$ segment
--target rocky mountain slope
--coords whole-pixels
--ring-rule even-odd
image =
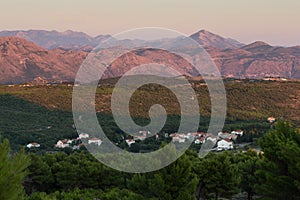
[[[198,33],[191,36],[204,46],[220,70],[222,75],[227,77],[246,78],[262,78],[267,76],[293,78],[300,78],[300,46],[290,47],[274,47],[263,42],[256,42],[248,45],[240,46],[243,45],[231,39],[226,39],[206,31],[199,31]],[[78,69],[88,54],[85,50],[79,50],[80,45],[76,46],[75,50],[66,50],[66,48],[58,48],[47,50],[34,43],[19,37],[0,37],[0,82],[5,84],[14,83],[21,83],[31,81],[38,77],[48,80],[73,81]],[[182,73],[189,76],[194,76],[198,75],[191,65],[180,57],[161,50],[146,49],[138,51],[122,56],[113,63],[107,71],[106,77],[115,77],[121,75],[129,69],[137,65],[153,62],[162,64],[171,65],[177,70]],[[78,38],[86,37],[86,41],[90,41],[88,36],[81,33],[67,32],[66,35],[70,34],[74,36],[78,33]],[[36,35],[44,45],[50,47],[52,43],[43,43],[43,37]],[[72,42],[72,37],[69,37],[70,42],[65,41],[72,46],[77,41]],[[101,40],[101,37],[97,39]]]
[[[221,71],[221,74],[228,77],[251,78],[275,77],[296,78],[300,78],[300,46],[290,47],[274,47],[263,42],[256,42],[251,44],[244,46],[238,49],[228,49],[224,50],[214,49],[209,49],[208,51]]]
[[[52,80],[72,80],[77,72],[78,68],[84,59],[87,53],[79,51],[58,49],[46,50],[35,44],[24,39],[15,37],[2,37],[0,40],[0,82],[8,84],[9,83],[21,83],[31,81],[37,77],[41,77],[45,79]]]
[[[233,49],[238,48],[243,46],[245,45],[233,39],[229,38],[225,38],[205,30],[201,30],[191,35],[190,37],[196,41],[201,45],[204,47],[214,47],[220,49],[226,49],[228,48]]]

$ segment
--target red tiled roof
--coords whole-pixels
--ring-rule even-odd
[[[93,138],[89,140],[95,141],[100,140],[102,139],[97,138]]]
[[[225,138],[224,140],[227,142],[233,142],[229,139]]]

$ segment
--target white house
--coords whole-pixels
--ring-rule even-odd
[[[73,142],[73,140],[67,140],[68,145],[69,144],[72,144]]]
[[[194,140],[195,138],[195,134],[189,133],[185,134],[184,133],[184,137],[189,140]]]
[[[66,140],[60,140],[56,143],[55,147],[60,148],[64,148],[69,147],[69,142],[68,144],[69,140],[65,139]]]
[[[129,147],[133,144],[135,143],[135,141],[131,139],[127,139],[125,140],[127,144]]]
[[[217,137],[216,137],[212,135],[211,135],[207,137],[206,138],[207,141],[211,141],[212,143],[216,143],[217,141]]]
[[[151,134],[151,132],[149,131],[139,131],[139,134],[144,135],[142,136],[148,137],[146,136]]]
[[[102,144],[102,140],[98,138],[93,138],[88,140],[88,144],[94,144],[98,146],[100,146]]]
[[[180,143],[184,143],[186,138],[184,134],[181,134],[175,133],[170,135],[172,138],[172,142]]]
[[[218,140],[217,146],[217,150],[226,150],[233,149],[233,142],[231,140],[227,139],[223,139],[219,141]]]
[[[195,132],[190,134],[193,135],[194,138],[196,139],[200,138],[206,134],[203,133]]]
[[[218,137],[222,137],[220,136],[224,134],[224,132],[219,132],[218,135]]]
[[[142,135],[138,136],[134,136],[134,140],[137,141],[138,140],[142,141],[146,139],[146,136]]]
[[[241,130],[235,130],[237,131],[232,131],[231,134],[242,136],[243,136],[243,131]]]
[[[270,123],[272,123],[276,121],[276,118],[274,117],[270,117],[266,120]]]
[[[33,142],[35,143],[29,143],[27,146],[27,148],[39,148],[40,146],[40,144]]]
[[[224,133],[218,136],[222,139],[236,140],[238,136],[234,134]]]
[[[81,139],[85,138],[83,139],[89,138],[89,134],[85,133],[81,133],[80,135],[79,133],[79,138]]]
[[[145,140],[148,136],[151,136],[151,132],[149,131],[139,131],[139,135],[134,135],[134,138],[132,138],[136,141],[140,140],[141,141]]]
[[[205,137],[201,137],[201,138],[196,139],[194,143],[197,144],[201,144],[205,143]]]

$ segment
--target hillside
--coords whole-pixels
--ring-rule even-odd
[[[238,49],[228,49],[224,50],[212,49],[208,49],[209,53],[221,71],[221,75],[229,77],[247,77],[254,78],[273,77],[300,78],[300,46],[290,47],[274,47],[263,42],[256,42],[251,44],[244,46]]]
[[[227,120],[233,121],[238,120],[264,120],[270,116],[280,117],[299,124],[300,118],[300,82],[289,82],[265,81],[249,82],[233,81],[227,80],[225,84],[227,95]],[[49,109],[56,110],[71,111],[72,87],[65,85],[59,86],[44,86],[22,87],[17,86],[13,87],[1,87],[1,94],[10,94],[19,98],[44,106]],[[178,103],[174,95],[165,89],[154,85],[150,91],[148,87],[142,87],[139,91],[135,92],[130,105],[131,113],[134,117],[148,117],[148,108],[155,103],[163,104],[167,109],[169,115],[179,115],[179,110]],[[100,113],[110,113],[110,102],[111,94],[113,90],[112,85],[116,79],[111,82],[102,84],[98,89],[96,96],[96,110]],[[210,101],[207,88],[204,83],[197,81],[193,81],[194,88],[196,92],[199,103],[201,116],[210,117]]]

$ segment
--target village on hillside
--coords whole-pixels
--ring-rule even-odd
[[[123,142],[129,147],[138,142],[142,142],[148,138],[155,138],[157,140],[169,139],[173,143],[181,144],[186,142],[193,143],[196,145],[200,145],[205,143],[209,141],[216,145],[211,149],[211,151],[216,151],[233,150],[237,146],[244,146],[241,144],[236,144],[236,140],[244,135],[244,130],[233,130],[230,132],[220,132],[217,134],[200,132],[186,133],[177,133],[167,134],[169,133],[157,134],[158,133],[153,134],[149,131],[142,130],[137,133],[138,134],[129,135],[125,138],[123,137],[121,142],[115,144],[117,145]],[[69,139],[64,139],[58,140],[54,147],[58,149],[70,148],[73,150],[78,150],[82,147],[86,145],[92,145],[100,147],[103,142],[103,139],[95,137],[91,137],[88,133],[81,132],[77,138]],[[42,145],[36,142],[33,142],[26,145],[27,148],[38,148]],[[271,124],[275,122],[276,118],[272,116],[267,118],[267,121]]]
[[[198,132],[192,133],[185,133],[187,134],[179,133],[171,133],[173,134],[164,133],[163,135],[157,134],[153,134],[149,131],[139,131],[139,133],[133,136],[128,136],[128,138],[124,140],[129,148],[134,144],[139,141],[141,142],[150,137],[155,137],[156,140],[160,140],[160,137],[169,138],[171,139],[172,143],[179,143],[177,144],[188,142],[192,142],[197,145],[203,144],[208,141],[212,142],[217,145],[211,150],[221,151],[226,150],[230,150],[234,148],[234,143],[238,137],[243,136],[243,130],[236,130],[229,133],[225,132],[220,132],[216,135],[209,133]],[[87,145],[101,146],[103,140],[99,138],[94,137],[90,137],[90,135],[86,133],[80,133],[77,138],[69,139],[64,139],[58,140],[54,147],[59,149],[70,148],[74,150],[79,150],[82,146]],[[39,148],[41,145],[35,142],[27,144],[27,148]]]

